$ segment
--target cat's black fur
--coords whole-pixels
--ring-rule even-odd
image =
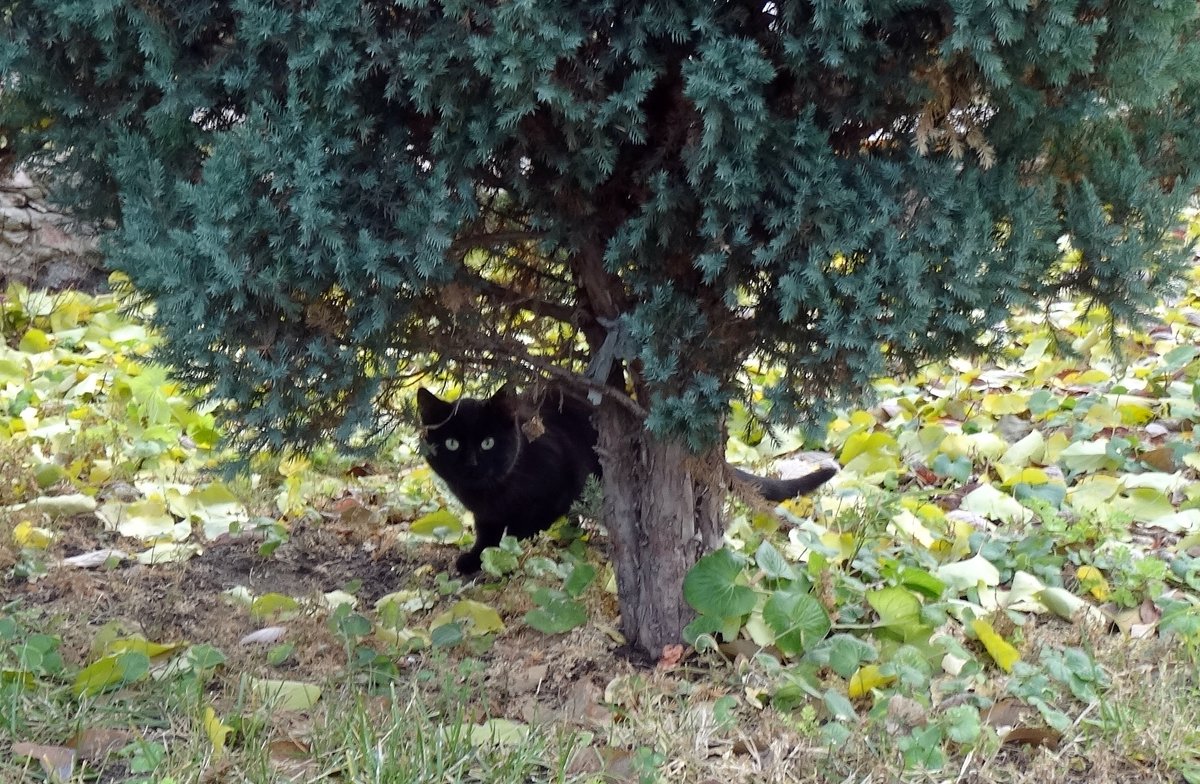
[[[566,513],[579,497],[589,476],[602,473],[595,450],[598,434],[591,421],[591,405],[558,390],[549,391],[535,409],[511,394],[505,386],[488,399],[460,398],[454,402],[443,401],[422,387],[416,396],[423,430],[423,446],[428,463],[475,518],[476,540],[474,547],[459,557],[455,566],[465,575],[479,570],[483,548],[497,545],[505,532],[522,539],[544,530]],[[739,479],[753,485],[766,500],[779,501],[813,491],[837,472],[825,466],[805,476],[789,480],[768,479],[734,469]],[[532,439],[523,426],[539,418],[541,433]]]

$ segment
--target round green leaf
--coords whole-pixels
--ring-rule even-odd
[[[754,607],[757,601],[757,594],[750,588],[736,582],[742,571],[742,564],[728,549],[722,549],[702,557],[685,577],[683,588],[685,600],[699,613],[720,618],[728,618],[748,614]]]
[[[410,525],[410,532],[415,535],[444,543],[457,542],[463,534],[463,527],[461,521],[457,516],[445,509],[442,509],[420,517]]]
[[[481,562],[483,571],[495,577],[500,577],[513,572],[518,568],[518,558],[511,553],[496,547],[489,547],[482,550]]]
[[[776,634],[776,645],[787,655],[796,656],[824,638],[831,628],[831,621],[824,607],[810,594],[797,591],[779,591],[771,595],[763,609],[763,619]]]
[[[586,562],[582,562],[576,564],[564,584],[564,589],[572,598],[576,598],[582,594],[594,579],[597,573],[596,568]]]
[[[531,611],[525,615],[524,619],[527,625],[545,634],[560,634],[582,625],[587,619],[586,611],[581,603],[567,599],[557,599],[548,602],[544,605]]]
[[[766,576],[775,579],[796,580],[796,570],[769,541],[764,540],[757,550],[755,558],[758,566]]]

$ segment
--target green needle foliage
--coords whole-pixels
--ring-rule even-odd
[[[1196,186],[1200,140],[1200,26],[1192,0],[1132,3],[1109,0],[906,0],[626,3],[610,0],[213,2],[209,0],[7,0],[0,11],[0,119],[22,161],[56,169],[61,198],[89,218],[110,219],[109,262],[155,303],[164,359],[210,395],[251,444],[273,446],[372,431],[413,365],[452,372],[482,369],[520,382],[551,378],[604,396],[600,425],[609,435],[643,421],[657,440],[681,439],[697,452],[718,449],[730,400],[752,395],[741,369],[752,358],[775,370],[769,417],[781,421],[821,415],[831,401],[857,394],[872,378],[913,369],[929,359],[990,349],[1006,313],[1055,297],[1083,294],[1121,320],[1137,316],[1179,269],[1185,254],[1163,242]],[[682,574],[668,568],[675,598],[647,588],[647,602],[677,602]],[[700,550],[716,543],[706,523]]]
[[[706,445],[740,387],[736,371],[755,353],[781,367],[774,412],[783,419],[926,357],[980,350],[1005,312],[1068,289],[1092,296],[1119,317],[1133,316],[1178,265],[1162,242],[1196,181],[1198,44],[1195,3],[1021,2],[549,2],[138,2],[18,0],[5,3],[0,127],[23,129],[13,138],[23,156],[58,169],[62,195],[86,215],[118,220],[108,237],[109,262],[156,302],[166,359],[190,381],[209,388],[255,439],[279,445],[374,423],[381,397],[415,356],[527,375],[586,369],[602,384],[615,363],[628,363],[653,430]],[[535,353],[518,336],[532,331],[545,339]]]

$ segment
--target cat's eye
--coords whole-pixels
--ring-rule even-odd
[[[482,450],[489,450],[493,448],[495,444],[495,439],[492,437],[486,437],[481,441],[480,446]]]
[[[446,447],[449,451],[457,451],[460,445],[457,439],[451,438],[447,438],[444,443]]]

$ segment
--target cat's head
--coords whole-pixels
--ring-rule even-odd
[[[514,468],[520,453],[522,438],[515,411],[515,403],[506,385],[487,399],[461,398],[453,402],[445,401],[423,388],[418,390],[417,401],[422,428],[424,449],[427,461],[438,474],[449,481],[476,486],[485,486],[502,482]]]

